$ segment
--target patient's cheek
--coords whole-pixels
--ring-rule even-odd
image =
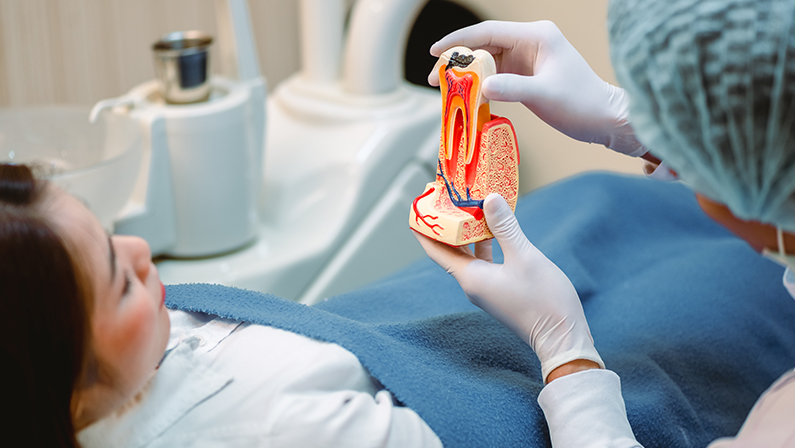
[[[131,300],[130,303],[120,304],[116,319],[109,319],[104,322],[96,343],[102,347],[103,358],[116,367],[116,371],[134,382],[138,378],[145,375],[154,368],[162,355],[162,350],[160,342],[162,338],[160,326],[165,323],[167,332],[168,320],[159,316],[156,308],[141,300]]]

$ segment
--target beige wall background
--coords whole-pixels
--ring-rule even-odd
[[[30,106],[62,103],[89,106],[102,99],[121,95],[136,85],[154,77],[150,46],[165,33],[179,30],[200,29],[216,35],[215,0],[0,0],[0,107]],[[516,127],[522,154],[521,189],[526,192],[548,183],[579,172],[596,169],[640,173],[642,163],[597,146],[574,141],[547,126],[519,104],[493,104],[494,113],[509,117]],[[607,0],[458,0],[486,19],[528,21],[547,19],[554,21],[600,76],[607,81],[616,83],[609,60],[606,24]],[[249,8],[262,72],[271,88],[300,69],[298,7],[298,0],[249,0]],[[216,58],[210,63],[217,72],[219,63]]]

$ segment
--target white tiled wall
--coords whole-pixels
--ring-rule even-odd
[[[153,77],[150,45],[166,32],[195,28],[215,34],[215,0],[0,0],[0,107],[62,103],[90,105],[101,99],[120,95],[136,85]],[[574,173],[591,169],[608,169],[640,173],[640,162],[612,153],[604,148],[573,141],[542,123],[519,104],[496,104],[493,108],[494,113],[509,117],[516,126],[522,152],[521,183],[524,192]],[[549,19],[557,23],[567,37],[605,80],[614,81],[607,48],[606,14],[607,0],[458,0],[486,19],[525,21]],[[271,87],[299,69],[298,0],[248,0],[262,71]]]

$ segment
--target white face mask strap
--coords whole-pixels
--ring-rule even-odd
[[[784,286],[792,298],[795,299],[795,255],[787,255],[785,245],[783,231],[780,227],[776,226],[777,236],[778,254],[767,248],[763,248],[763,255],[779,264],[787,267],[782,280]]]
[[[776,228],[777,234],[777,243],[779,251],[779,254],[783,257],[787,255],[784,244],[783,232],[782,228],[777,226]]]

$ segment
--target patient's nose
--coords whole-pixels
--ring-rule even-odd
[[[135,236],[122,236],[118,235],[114,237],[116,245],[122,247],[124,251],[130,258],[134,269],[137,276],[143,280],[147,277],[151,264],[151,251],[147,242],[142,238]]]

